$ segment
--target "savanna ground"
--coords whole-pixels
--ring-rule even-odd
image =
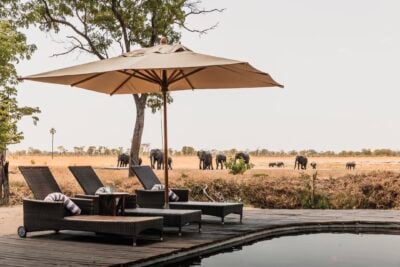
[[[170,184],[175,187],[190,187],[192,198],[198,200],[207,200],[203,190],[207,185],[207,193],[214,199],[220,201],[243,201],[246,206],[262,208],[331,208],[335,209],[364,208],[400,209],[400,157],[395,157],[323,157],[309,158],[309,162],[314,161],[318,164],[316,180],[313,188],[312,177],[316,170],[308,169],[304,171],[294,170],[294,157],[254,157],[250,158],[255,167],[242,175],[232,175],[226,170],[210,170],[202,171],[198,169],[198,159],[194,156],[178,156],[173,158],[173,164],[174,170],[170,171]],[[135,188],[142,188],[136,178],[128,178],[128,169],[115,169],[116,163],[116,156],[61,156],[57,155],[52,160],[50,156],[9,156],[10,166],[11,204],[20,204],[23,198],[31,195],[23,178],[16,167],[22,165],[46,165],[50,167],[64,193],[71,195],[83,192],[66,167],[72,165],[91,165],[106,185],[114,186],[115,190],[133,192]],[[268,162],[284,161],[285,168],[268,168]],[[357,165],[356,170],[345,170],[345,163],[349,161],[355,161]],[[143,156],[143,164],[149,164],[149,159]],[[162,181],[162,171],[156,171]]]

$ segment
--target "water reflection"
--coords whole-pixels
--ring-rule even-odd
[[[373,267],[380,266],[391,267],[400,267],[400,235],[394,235],[359,234],[339,233],[322,233],[320,234],[314,234],[282,237],[270,240],[261,241],[244,247],[236,247],[222,253],[205,258],[199,258],[173,265],[183,267],[196,266],[211,267],[240,267],[273,267],[319,267],[323,266],[330,267],[348,266],[355,267]]]

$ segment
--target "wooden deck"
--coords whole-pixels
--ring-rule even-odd
[[[244,223],[239,225],[237,216],[228,216],[225,225],[221,225],[217,219],[207,217],[203,226],[203,232],[199,234],[196,226],[183,228],[183,235],[178,237],[174,228],[167,228],[162,242],[156,241],[145,241],[139,242],[137,247],[130,246],[130,240],[113,237],[98,236],[86,233],[64,232],[59,234],[49,233],[31,234],[23,240],[16,235],[0,236],[0,266],[47,266],[51,265],[88,266],[105,266],[116,265],[129,266],[133,265],[142,266],[159,265],[199,255],[212,253],[222,249],[263,238],[271,238],[275,236],[300,233],[307,231],[357,230],[362,231],[386,231],[400,233],[400,211],[364,210],[347,210],[343,211],[321,210],[246,210],[244,216]]]

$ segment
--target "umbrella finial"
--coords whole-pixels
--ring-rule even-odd
[[[169,44],[168,43],[167,37],[163,36],[161,36],[160,39],[160,44],[163,45]]]

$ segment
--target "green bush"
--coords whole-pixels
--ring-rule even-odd
[[[247,165],[242,158],[237,159],[239,160],[233,160],[235,159],[231,158],[227,161],[226,166],[226,168],[229,169],[229,173],[234,175],[246,173],[244,172],[249,169]]]
[[[310,191],[304,190],[305,191],[301,192],[300,198],[301,204],[301,208],[310,209],[326,209],[330,208],[330,205],[329,198],[326,194],[316,193],[312,194]]]
[[[298,177],[303,181],[303,185],[304,189],[301,191],[300,195],[300,199],[302,208],[321,209],[325,209],[330,208],[330,203],[329,198],[327,194],[323,193],[316,192],[317,171],[311,176],[307,174],[303,173]]]

